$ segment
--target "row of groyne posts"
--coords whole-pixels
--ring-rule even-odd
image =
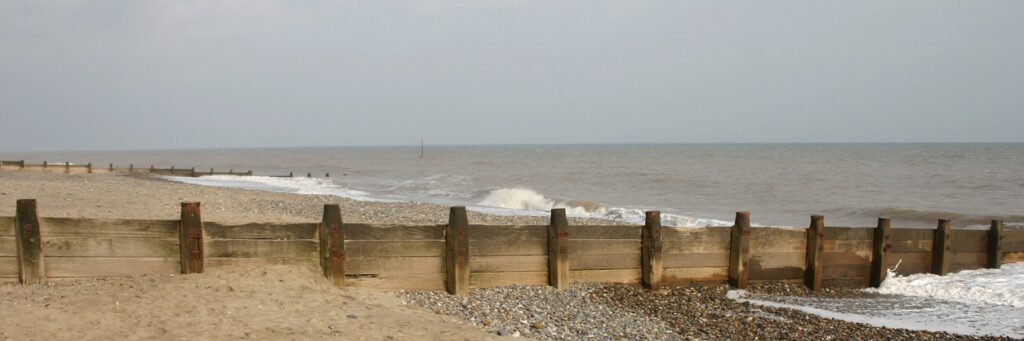
[[[169,168],[158,168],[154,165],[151,165],[147,168],[136,168],[133,164],[129,164],[127,168],[123,167],[119,167],[112,163],[108,163],[108,167],[99,166],[95,168],[91,162],[84,165],[74,164],[69,162],[57,163],[51,163],[44,161],[40,164],[28,164],[23,160],[12,161],[8,160],[0,160],[0,170],[14,170],[31,171],[54,172],[62,172],[66,174],[79,173],[84,173],[88,174],[97,173],[146,173],[196,177],[208,175],[226,175],[249,176],[253,176],[253,171],[249,170],[236,172],[232,169],[226,172],[222,171],[216,171],[212,167],[208,171],[202,170],[198,170],[194,167],[188,168],[177,168],[173,165]],[[294,177],[294,172],[290,172],[286,175],[269,175],[272,177]],[[313,175],[310,171],[306,177],[312,177]],[[330,177],[330,173],[325,173],[325,177]]]
[[[451,207],[447,225],[440,226],[444,231],[444,264],[445,288],[450,294],[467,295],[470,288],[470,251],[469,234],[473,233],[468,220],[465,207]],[[41,283],[46,281],[43,269],[43,239],[34,199],[18,200],[14,221],[19,277],[22,283]],[[318,260],[324,276],[338,286],[345,285],[346,263],[346,225],[342,221],[341,208],[336,204],[326,204],[316,233],[319,237]],[[199,202],[182,202],[178,232],[180,251],[180,272],[184,274],[204,272],[204,225]],[[548,285],[564,290],[570,284],[570,230],[564,209],[552,209],[547,230]],[[647,211],[645,223],[641,231],[641,283],[646,288],[656,290],[661,287],[663,268],[662,227],[659,211]],[[737,211],[734,224],[730,229],[728,272],[728,285],[741,289],[748,287],[748,264],[750,256],[750,213]],[[824,216],[814,215],[806,232],[806,265],[802,282],[811,290],[821,290],[823,268],[822,253],[825,248]],[[869,286],[878,287],[887,275],[886,265],[892,231],[889,218],[879,218],[874,229]],[[931,273],[943,275],[949,272],[952,255],[952,238],[950,220],[941,219],[935,231],[932,252]],[[984,267],[999,268],[1002,262],[1003,221],[993,219],[987,235],[987,260]]]

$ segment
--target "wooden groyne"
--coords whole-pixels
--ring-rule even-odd
[[[216,172],[212,167],[208,170],[198,170],[194,167],[188,168],[176,168],[174,165],[169,168],[157,168],[154,164],[147,167],[137,167],[133,164],[129,164],[128,167],[111,163],[102,166],[98,165],[94,166],[92,162],[85,164],[73,164],[69,162],[57,163],[50,163],[47,161],[37,164],[31,164],[27,163],[23,160],[16,161],[0,160],[0,170],[34,171],[38,172],[72,174],[115,173],[138,173],[142,174],[147,173],[164,175],[187,176],[197,177],[207,175],[227,175],[250,176],[254,174],[251,170],[243,171],[236,171],[230,169],[226,172],[222,170]]]
[[[931,273],[942,274],[968,269],[997,268],[1004,264],[1024,261],[1024,228],[1004,228],[1002,221],[993,220],[988,230],[951,229],[948,220],[940,220],[935,229],[893,228],[891,220],[882,218],[872,227],[827,227],[824,216],[813,216],[808,228],[750,227],[750,215],[739,211],[733,227],[685,228],[661,227],[659,212],[648,212],[646,225],[568,225],[563,209],[552,210],[549,225],[470,225],[463,207],[452,207],[448,225],[377,225],[344,222],[339,205],[327,205],[319,222],[284,224],[259,223],[231,225],[203,221],[200,203],[182,203],[180,220],[119,220],[40,217],[34,200],[18,200],[16,217],[0,217],[0,280],[18,280],[29,283],[78,278],[202,272],[206,269],[241,264],[305,264],[317,266],[337,285],[369,286],[388,289],[442,290],[461,295],[474,288],[516,285],[550,285],[561,289],[574,282],[636,283],[655,290],[663,285],[688,285],[729,284],[740,289],[757,280],[805,284],[810,288],[879,286],[888,269],[898,264],[897,274]]]

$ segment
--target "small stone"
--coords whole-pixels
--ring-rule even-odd
[[[492,323],[491,320],[487,319],[483,319],[481,322],[481,324],[485,326],[489,326]]]
[[[531,328],[537,329],[539,330],[544,328],[545,326],[543,323],[538,321],[539,322],[534,322],[531,326],[533,327]]]
[[[496,334],[500,336],[506,336],[507,334],[506,330],[500,329],[496,331]]]
[[[352,314],[350,314],[346,316],[347,318],[352,319],[357,319],[358,317],[359,316]]]

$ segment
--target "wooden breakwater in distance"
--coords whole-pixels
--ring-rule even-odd
[[[16,161],[0,160],[0,170],[34,171],[39,172],[74,174],[115,173],[147,173],[164,175],[187,176],[195,177],[207,175],[226,175],[253,176],[252,170],[235,172],[232,168],[227,171],[215,171],[212,167],[208,170],[198,170],[194,167],[188,168],[176,168],[174,165],[169,168],[156,168],[154,164],[147,167],[137,167],[133,164],[130,164],[126,167],[109,163],[106,165],[94,165],[91,163],[83,164],[71,164],[70,162],[56,163],[51,163],[44,161],[39,164],[31,164],[27,163],[23,160]]]
[[[285,264],[318,266],[335,285],[417,290],[443,290],[463,296],[474,288],[516,285],[548,285],[561,289],[574,282],[635,283],[654,290],[665,285],[706,285],[729,284],[740,289],[760,280],[804,284],[810,288],[878,286],[888,269],[899,263],[897,274],[956,272],[964,269],[997,268],[1004,264],[1024,261],[1024,228],[1005,228],[1000,220],[993,220],[989,230],[950,229],[948,220],[940,220],[935,229],[892,228],[890,219],[881,218],[874,227],[835,227],[826,225],[825,217],[813,216],[808,228],[750,227],[750,213],[739,212],[732,227],[684,228],[662,227],[658,211],[647,212],[646,225],[568,225],[564,210],[553,209],[549,225],[471,225],[463,207],[452,207],[448,225],[381,225],[344,222],[339,205],[327,205],[319,222],[280,224],[257,223],[230,225],[203,221],[200,203],[182,203],[180,220],[133,220],[49,218],[37,211],[35,200],[18,200],[16,217],[0,217],[0,280],[39,283],[51,280],[148,274],[197,273],[212,268],[242,264]]]

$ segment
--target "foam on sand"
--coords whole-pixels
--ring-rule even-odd
[[[944,276],[939,276],[932,274],[915,274],[907,276],[898,276],[890,271],[886,280],[876,289],[864,289],[868,291],[880,293],[931,298],[973,304],[1005,305],[1024,309],[1024,263],[1004,264],[1001,269],[988,269],[966,270]]]
[[[313,195],[332,195],[364,201],[388,201],[372,197],[366,192],[345,188],[329,179],[296,177],[241,176],[227,175],[213,175],[211,176],[190,177],[168,176],[162,176],[162,178],[183,183],[206,186],[234,188]]]

